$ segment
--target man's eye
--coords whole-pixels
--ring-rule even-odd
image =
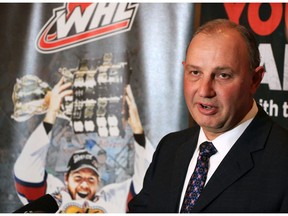
[[[197,70],[188,70],[187,69],[186,74],[185,76],[187,80],[193,81],[197,81],[201,76],[201,71]]]
[[[78,181],[76,182],[81,181],[82,178],[79,176],[74,176],[74,181]]]
[[[190,74],[196,76],[198,76],[200,74],[199,71],[190,71]]]
[[[222,79],[228,79],[232,76],[230,74],[222,73],[218,75],[220,76],[219,77]]]
[[[89,178],[89,182],[92,183],[96,182],[96,178],[91,178],[93,177]]]

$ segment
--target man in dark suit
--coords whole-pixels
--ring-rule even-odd
[[[275,123],[271,119],[255,101],[253,97],[264,75],[264,69],[260,64],[260,56],[257,43],[251,32],[245,28],[228,20],[219,19],[211,21],[200,27],[193,37],[187,50],[184,66],[184,94],[189,111],[196,123],[192,128],[166,135],[158,145],[151,164],[145,176],[143,188],[139,194],[129,203],[130,212],[253,212],[288,212],[288,131]],[[204,179],[199,173],[198,157],[200,144],[206,141],[212,143],[215,149],[212,156],[206,157],[207,167]],[[189,182],[191,176],[198,176],[201,183],[201,188],[193,186]],[[186,187],[188,192],[192,186],[193,192],[186,193]]]

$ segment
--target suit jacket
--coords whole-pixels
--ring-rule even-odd
[[[288,131],[274,123],[260,106],[259,111],[253,120],[225,157],[206,185],[201,194],[193,209],[194,212],[236,212],[240,213],[249,212],[288,212]],[[129,204],[129,208],[130,212],[145,212],[164,213],[166,212],[177,213],[180,205],[180,198],[184,183],[187,169],[192,156],[195,150],[200,129],[198,125],[195,127],[166,135],[160,142],[154,154],[153,159],[146,173],[142,190],[133,199]]]

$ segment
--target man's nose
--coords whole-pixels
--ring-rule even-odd
[[[86,180],[83,180],[80,185],[82,188],[89,188],[89,186]]]
[[[200,80],[199,85],[198,92],[199,96],[209,98],[214,97],[216,93],[214,88],[215,86],[213,77],[207,77],[209,76],[205,77],[204,77]]]

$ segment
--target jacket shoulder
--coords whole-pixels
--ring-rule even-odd
[[[197,139],[199,134],[200,128],[197,124],[193,127],[182,130],[174,132],[172,132],[164,136],[160,141],[157,147],[159,149],[161,149],[163,146],[166,150],[166,148],[173,148],[174,150],[181,146],[183,144],[187,142],[193,142],[191,141]]]

